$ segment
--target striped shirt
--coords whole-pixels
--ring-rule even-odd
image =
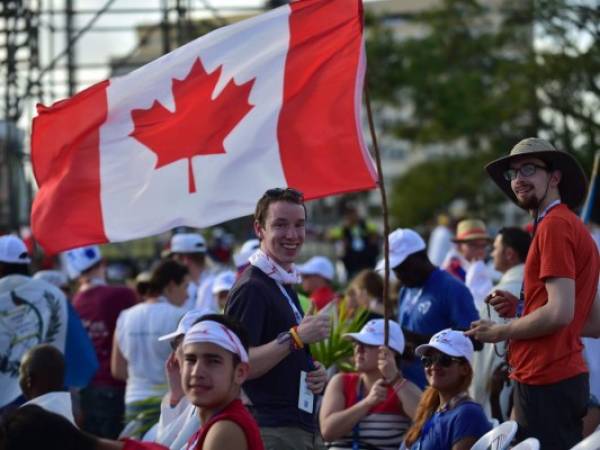
[[[403,409],[401,403],[393,389],[389,387],[386,399],[370,410],[368,414],[355,426],[355,431],[350,433],[335,441],[326,443],[326,447],[331,450],[353,449],[354,437],[358,445],[357,449],[364,450],[384,449],[389,450],[398,450],[411,423],[410,419]],[[343,389],[346,409],[358,402],[365,395],[361,393],[359,399],[359,386],[362,390],[359,373],[348,373],[343,375]]]

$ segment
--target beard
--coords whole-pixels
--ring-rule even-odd
[[[540,205],[540,201],[537,197],[533,196],[530,197],[522,200],[519,200],[517,196],[517,202],[520,207],[527,210],[533,210],[538,209]]]
[[[513,190],[518,206],[524,209],[529,211],[538,209],[540,205],[541,201],[535,193],[534,187],[528,184],[520,185],[519,188],[528,187],[530,190],[529,194],[522,198],[520,198],[514,190]]]

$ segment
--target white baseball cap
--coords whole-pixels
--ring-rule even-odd
[[[172,236],[170,243],[170,253],[206,253],[207,249],[205,240],[199,233],[179,233]]]
[[[232,271],[226,271],[218,274],[215,278],[212,288],[212,294],[218,294],[219,292],[232,290],[231,289],[235,283],[236,279],[236,274]]]
[[[392,269],[397,267],[405,261],[407,257],[426,248],[425,242],[418,233],[411,229],[403,229],[399,228],[388,235],[390,268]]]
[[[464,357],[471,365],[474,351],[473,345],[470,339],[462,332],[448,328],[441,331],[432,336],[428,344],[424,344],[417,347],[415,351],[415,355],[422,356],[426,350],[432,348],[450,356],[457,357]]]
[[[311,258],[305,263],[298,265],[297,268],[298,272],[303,275],[318,275],[328,280],[333,280],[335,272],[334,266],[329,259],[323,256],[315,256]]]
[[[31,262],[26,245],[21,239],[13,235],[0,236],[0,262],[15,264],[28,264]]]
[[[186,333],[183,341],[183,345],[203,342],[207,342],[215,344],[224,349],[238,355],[241,361],[246,363],[249,361],[248,354],[237,335],[223,324],[209,320],[203,320],[190,328]]]
[[[380,259],[376,265],[375,269],[374,270],[383,280],[385,276],[385,261],[384,259]],[[391,264],[390,262],[389,279],[389,280],[393,282],[397,282],[399,281],[393,270],[392,269]]]
[[[343,334],[344,338],[352,339],[368,345],[375,345],[380,346],[384,345],[384,319],[374,319],[367,322],[360,331],[359,333],[347,333]],[[389,335],[388,344],[390,348],[400,354],[404,353],[405,341],[401,328],[397,322],[389,320]]]
[[[237,253],[235,253],[233,257],[236,268],[242,267],[249,263],[249,257],[253,254],[259,249],[260,245],[260,241],[257,239],[250,239],[245,242]]]
[[[67,270],[71,278],[75,278],[88,269],[100,261],[101,261],[102,257],[98,246],[86,246],[70,250],[65,253],[66,259]]]
[[[204,309],[192,309],[184,314],[181,318],[175,331],[159,337],[158,340],[159,341],[171,340],[181,335],[184,335],[194,324],[199,318],[207,314],[211,314],[211,311]]]

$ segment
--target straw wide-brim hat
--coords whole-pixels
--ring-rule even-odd
[[[456,236],[451,240],[456,243],[461,243],[479,240],[483,240],[492,241],[493,239],[487,232],[486,225],[482,220],[474,219],[466,219],[465,220],[458,222]]]
[[[576,209],[585,200],[587,185],[587,178],[582,168],[572,155],[564,151],[558,150],[546,140],[539,138],[526,138],[515,145],[507,156],[495,160],[484,167],[492,179],[513,202],[518,205],[518,202],[509,181],[504,178],[504,173],[509,167],[509,162],[526,157],[538,158],[550,164],[553,170],[561,170],[562,176],[559,186],[561,201],[572,209]]]

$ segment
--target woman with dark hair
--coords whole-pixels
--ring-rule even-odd
[[[421,357],[429,386],[425,391],[418,406],[413,424],[406,434],[405,447],[414,450],[468,450],[484,434],[492,428],[481,406],[470,398],[467,393],[473,374],[471,363],[473,355],[473,346],[469,338],[459,331],[447,329],[435,334],[428,343],[417,347],[416,354]]]
[[[174,260],[164,260],[158,264],[151,274],[145,301],[120,313],[117,322],[111,359],[111,371],[114,377],[127,382],[125,395],[126,415],[132,417],[139,411],[133,404],[151,397],[162,396],[166,390],[165,362],[170,355],[171,349],[168,342],[157,340],[161,336],[167,334],[176,329],[180,319],[185,312],[182,306],[187,298],[188,269]]]

